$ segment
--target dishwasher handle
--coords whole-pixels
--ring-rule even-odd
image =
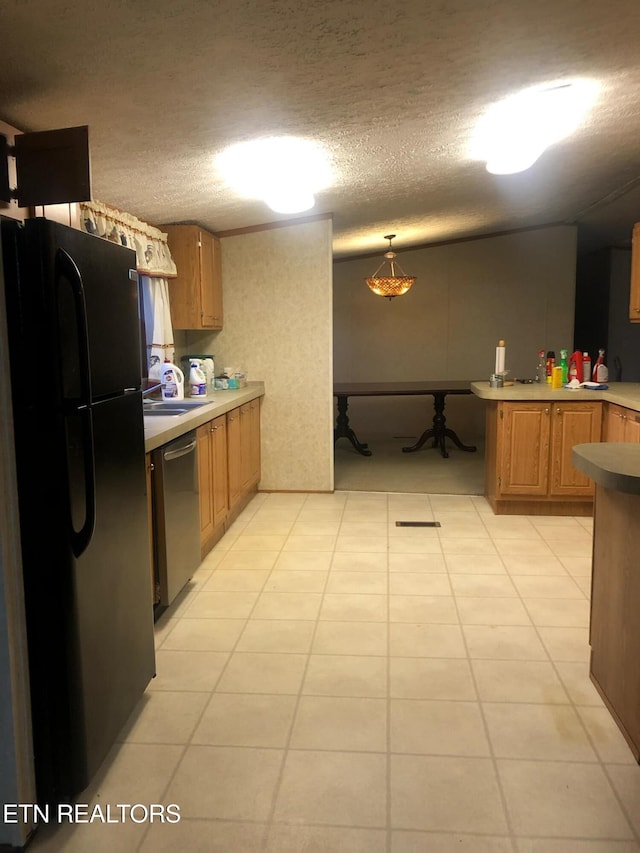
[[[180,458],[194,451],[198,441],[195,439],[188,444],[178,448],[165,450],[163,453],[163,458],[168,461]]]

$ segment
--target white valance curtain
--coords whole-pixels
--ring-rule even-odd
[[[167,243],[167,234],[127,213],[97,201],[80,203],[81,228],[87,232],[131,248],[136,252],[136,266],[140,277],[147,352],[147,375],[150,380],[159,381],[161,365],[166,358],[173,362],[175,351],[169,301],[169,280],[178,274]]]

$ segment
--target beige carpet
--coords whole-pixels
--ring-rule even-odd
[[[392,439],[370,442],[371,457],[364,457],[355,451],[348,440],[341,438],[335,448],[335,489],[347,491],[369,491],[440,494],[463,494],[480,495],[484,493],[484,446],[482,442],[474,442],[479,449],[473,453],[462,451],[447,441],[448,458],[443,458],[437,448],[432,448],[429,441],[420,451],[406,454],[402,452],[402,447],[413,442],[405,438]]]

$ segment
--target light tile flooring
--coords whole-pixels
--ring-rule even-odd
[[[157,676],[84,800],[89,803],[177,803],[183,816],[179,824],[82,824],[36,838],[33,850],[237,853],[384,853],[469,851],[473,853],[629,853],[640,850],[640,769],[587,676],[591,519],[494,516],[482,497],[340,492],[333,495],[259,494],[201,566],[189,587],[157,625]],[[440,520],[441,528],[396,527],[395,520]]]

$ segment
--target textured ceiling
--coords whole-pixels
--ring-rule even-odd
[[[89,124],[94,196],[155,224],[192,221],[218,232],[284,219],[260,202],[237,198],[223,186],[213,167],[213,156],[228,144],[257,136],[291,134],[317,140],[329,150],[337,180],[319,195],[313,213],[333,213],[335,255],[374,251],[386,245],[381,235],[396,232],[396,248],[549,223],[576,221],[634,185],[640,175],[640,2],[636,0],[486,0],[399,0],[391,8],[380,0],[161,0],[98,0],[2,0],[0,7],[0,118],[26,131]],[[528,173],[494,177],[465,153],[474,123],[492,102],[530,85],[577,77],[595,78],[604,89],[595,110],[580,131],[547,151]]]

